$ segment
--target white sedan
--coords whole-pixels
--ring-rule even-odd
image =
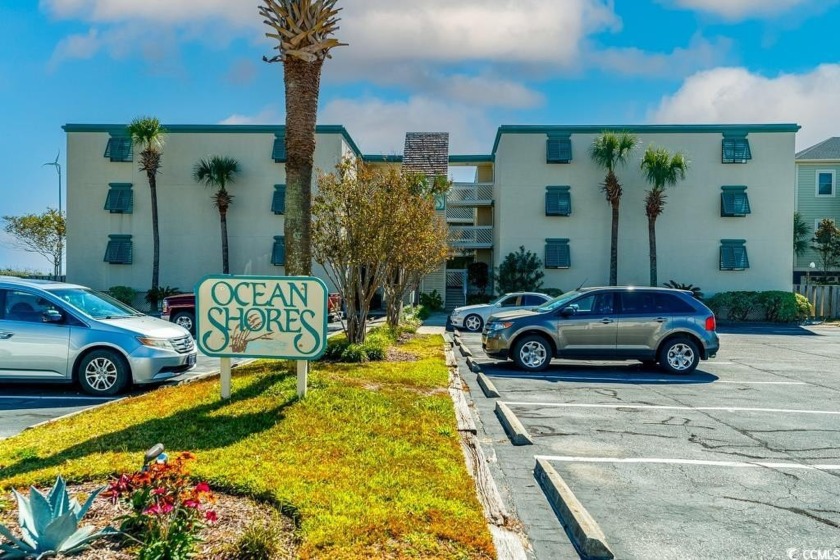
[[[453,327],[465,329],[472,332],[480,332],[489,316],[496,312],[535,307],[540,306],[553,298],[545,294],[533,292],[517,292],[502,295],[497,299],[489,303],[473,305],[455,308],[450,317]]]

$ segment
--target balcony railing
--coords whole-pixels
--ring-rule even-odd
[[[447,194],[447,206],[468,206],[472,207],[481,206],[489,206],[493,204],[493,183],[454,183]]]
[[[469,227],[451,226],[449,229],[449,241],[451,246],[456,248],[473,249],[492,248],[493,244],[493,226],[477,226]]]
[[[466,223],[473,224],[475,221],[475,208],[460,206],[447,206],[446,211],[446,218],[448,223]]]

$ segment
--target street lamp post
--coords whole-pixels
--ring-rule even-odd
[[[54,162],[48,162],[43,164],[43,166],[52,166],[56,169],[58,177],[58,208],[59,216],[63,218],[62,205],[62,179],[61,166],[59,162],[60,151],[59,151]],[[61,233],[59,233],[58,246],[59,250],[54,272],[57,280],[59,279],[62,273],[63,255],[63,239]]]

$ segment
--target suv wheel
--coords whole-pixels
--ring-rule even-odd
[[[483,326],[483,321],[480,315],[472,314],[467,316],[464,320],[463,324],[466,329],[471,332],[480,332]]]
[[[117,394],[129,383],[129,367],[121,356],[110,350],[95,350],[87,355],[79,365],[78,378],[82,389],[89,394],[101,396],[109,396]]]
[[[700,359],[699,352],[696,344],[692,340],[683,337],[679,337],[668,340],[661,348],[659,355],[659,362],[661,366],[666,372],[674,374],[688,374],[694,371],[698,364]]]
[[[195,321],[194,314],[190,312],[186,311],[182,311],[175,314],[172,318],[172,322],[184,328],[189,331],[191,335],[195,336]]]
[[[518,340],[516,344],[513,355],[513,359],[515,363],[519,368],[527,371],[536,372],[546,369],[551,360],[551,349],[549,344],[544,337],[537,335],[528,335]]]

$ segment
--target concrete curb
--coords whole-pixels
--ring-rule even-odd
[[[614,558],[614,554],[607,545],[605,537],[603,532],[593,518],[576,497],[557,471],[545,459],[537,458],[534,470],[534,475],[564,526],[565,526],[575,545],[585,558],[600,560],[609,560]]]
[[[112,400],[103,402],[99,404],[79,410],[65,414],[61,416],[42,421],[38,423],[26,427],[19,433],[23,433],[29,430],[54,423],[60,420],[67,419],[85,412],[95,410],[130,398],[129,395]]]
[[[466,363],[468,367],[473,373],[476,373],[480,372],[480,368],[477,362],[476,362],[472,356],[470,356],[466,358]]]
[[[473,357],[472,351],[465,345],[461,344],[463,345],[460,345],[460,350],[462,355],[469,358]]]
[[[488,379],[484,373],[478,372],[477,377],[477,381],[482,390],[487,398],[500,398],[501,396],[497,389],[495,387],[493,383]]]
[[[497,401],[495,411],[503,427],[509,436],[513,445],[532,445],[533,441],[530,435],[519,420],[506,404]]]

